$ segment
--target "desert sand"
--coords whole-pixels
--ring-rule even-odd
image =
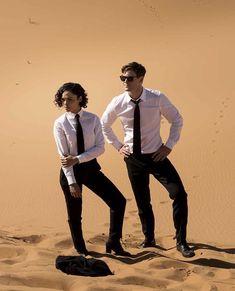
[[[71,291],[132,290],[189,290],[216,291],[235,290],[235,154],[234,76],[235,58],[235,2],[231,0],[132,0],[128,1],[100,0],[1,0],[0,19],[1,44],[0,49],[1,71],[1,122],[0,135],[1,139],[0,230],[0,291],[38,291],[61,290]],[[122,92],[122,85],[119,79],[120,67],[131,61],[138,61],[146,66],[147,72],[144,86],[164,92],[179,109],[184,118],[184,126],[180,141],[169,156],[181,175],[188,193],[189,207],[188,241],[195,250],[197,256],[186,260],[176,251],[172,218],[171,202],[166,191],[156,181],[151,180],[152,202],[156,220],[156,239],[159,247],[141,250],[136,247],[143,237],[135,203],[122,158],[110,145],[106,144],[106,153],[99,158],[103,171],[120,189],[127,199],[127,204],[123,234],[124,247],[134,255],[130,258],[123,258],[105,254],[104,243],[107,237],[109,216],[108,209],[93,193],[84,188],[83,226],[87,247],[95,257],[104,260],[115,275],[99,278],[83,277],[66,275],[55,268],[55,260],[58,255],[75,255],[68,228],[64,198],[58,182],[60,164],[52,133],[53,122],[63,112],[53,105],[54,94],[60,85],[68,81],[79,82],[86,88],[89,98],[88,110],[100,116],[112,97]],[[162,120],[162,135],[166,138],[169,128],[168,122]],[[115,128],[121,137],[120,123],[116,122]]]

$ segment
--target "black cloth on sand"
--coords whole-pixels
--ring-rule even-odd
[[[113,275],[107,264],[103,261],[99,259],[91,258],[86,258],[83,256],[58,256],[56,259],[56,268],[67,274],[74,275],[85,276],[89,276],[93,277],[102,276]]]

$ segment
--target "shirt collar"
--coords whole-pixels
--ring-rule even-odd
[[[141,102],[146,100],[146,90],[144,87],[141,95],[136,101],[140,99],[141,99]],[[131,102],[132,99],[128,93],[129,92],[125,92],[125,96],[126,100],[128,103]]]
[[[80,118],[82,117],[83,113],[84,112],[82,108],[81,109],[81,110],[77,113],[67,112],[66,113],[67,117],[70,119],[75,119],[75,116],[78,114],[79,114]]]

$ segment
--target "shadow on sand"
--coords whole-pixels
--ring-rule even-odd
[[[235,263],[228,262],[223,260],[212,258],[197,258],[197,254],[195,257],[185,260],[182,256],[182,259],[175,258],[169,255],[165,252],[163,248],[159,248],[160,252],[154,251],[142,251],[136,254],[131,255],[130,257],[123,257],[110,254],[106,254],[95,252],[90,252],[90,255],[97,258],[108,257],[122,262],[128,264],[135,264],[146,260],[150,260],[154,258],[161,257],[171,260],[182,262],[189,264],[204,266],[225,269],[235,269]],[[235,254],[235,248],[220,248],[210,245],[202,243],[192,243],[190,245],[194,251],[202,249],[211,250],[217,252],[223,252],[229,254]]]

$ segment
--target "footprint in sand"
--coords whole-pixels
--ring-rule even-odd
[[[68,249],[72,247],[73,246],[71,238],[66,238],[68,239],[64,239],[55,244],[56,249],[57,248]]]
[[[194,267],[192,270],[192,272],[198,275],[203,275],[203,277],[206,276],[210,277],[208,278],[213,278],[215,275],[216,274],[212,271],[208,271],[205,269],[201,267]]]
[[[166,278],[169,279],[181,282],[185,281],[186,279],[190,274],[187,269],[183,268],[178,268],[180,269],[176,269],[172,271],[171,271],[170,275],[167,275]]]
[[[15,247],[11,246],[12,247],[6,246],[1,246],[0,249],[0,260],[8,259],[11,258],[15,258],[23,255],[24,253],[25,255],[25,251],[24,249],[19,247]]]
[[[132,226],[135,227],[140,227],[140,222],[136,222],[138,223],[133,223]]]
[[[108,238],[107,235],[106,236],[103,232],[101,235],[93,236],[95,237],[91,238],[88,240],[86,241],[92,244],[102,245],[106,242]]]
[[[187,269],[188,265],[185,263],[179,261],[169,260],[163,261],[159,261],[155,260],[154,262],[150,263],[150,267],[156,269]]]
[[[141,230],[136,230],[132,233],[139,234],[143,233],[142,232]]]
[[[32,25],[39,25],[39,23],[33,20],[31,19],[33,18],[28,18],[28,23]]]
[[[0,260],[1,264],[14,265],[26,260],[28,253],[25,249],[19,247],[13,246],[1,246],[0,249]]]
[[[130,213],[132,215],[136,214],[137,212],[137,210],[132,210],[127,213]]]
[[[146,10],[150,11],[153,16],[158,19],[159,24],[161,28],[164,28],[164,26],[161,20],[160,19],[159,14],[157,8],[153,5],[147,3],[147,1],[141,0],[138,1],[144,6]]]
[[[14,237],[12,238],[19,240],[20,240],[26,243],[35,244],[39,243],[45,239],[45,235],[30,235],[30,236]]]
[[[64,290],[62,282],[58,282],[58,277],[53,274],[49,276],[47,269],[45,272],[41,271],[37,273],[29,274],[29,276],[24,276],[20,274],[13,274],[10,272],[1,275],[1,286],[4,285],[8,286],[6,285],[15,286],[4,290],[18,291],[19,290],[34,290],[32,289],[39,290]]]
[[[209,273],[208,271],[206,275],[211,278],[214,277],[215,277],[215,273],[211,271],[209,271]]]
[[[227,98],[221,102],[221,104],[223,108],[219,110],[219,114],[218,118],[220,119],[224,118],[224,109],[228,107],[229,106],[225,103],[229,100],[231,99],[229,97],[225,97]],[[215,133],[217,136],[220,132],[221,131],[217,128],[216,127]],[[216,121],[212,124],[215,126],[219,125],[218,124],[218,122]],[[217,141],[214,139],[212,139],[211,142],[214,143]],[[212,151],[212,154],[216,154],[214,153],[216,152],[214,148]]]
[[[157,279],[155,279],[152,277],[147,278],[142,276],[126,276],[126,277],[119,279],[113,279],[109,280],[112,281],[116,283],[116,284],[125,285],[134,285],[152,288],[155,290],[157,290],[166,289],[168,282],[163,280]]]
[[[165,204],[169,202],[170,201],[160,201],[160,204]]]

